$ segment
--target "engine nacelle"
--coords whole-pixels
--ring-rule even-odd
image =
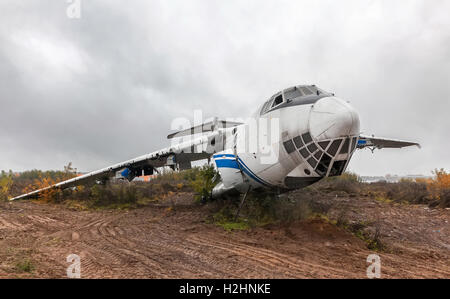
[[[138,174],[136,170],[128,168],[126,168],[116,172],[116,173],[115,179],[125,179],[129,181],[132,181]]]
[[[131,182],[134,178],[139,177],[143,175],[151,175],[155,172],[153,167],[149,165],[146,165],[142,167],[129,168],[125,168],[121,170],[116,172],[115,178],[118,179],[125,179]]]

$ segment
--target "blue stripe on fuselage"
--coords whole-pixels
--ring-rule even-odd
[[[235,158],[235,155],[231,154],[217,154],[219,155],[214,155],[213,158],[216,159],[228,157],[231,158]]]
[[[239,168],[238,164],[236,160],[226,159],[216,159],[215,162],[218,168],[232,168],[239,169]]]
[[[229,154],[221,154],[213,156],[215,158],[215,162],[218,168],[227,168],[242,169],[243,172],[248,176],[260,184],[267,186],[271,186],[272,185],[266,182],[251,171],[251,170],[238,156],[238,161],[235,160],[235,159],[235,155]],[[234,158],[234,159],[225,159],[225,157],[232,158]]]
[[[243,165],[242,169],[246,174],[259,183],[266,186],[270,186],[270,184],[266,182],[251,171],[251,169],[238,157],[239,162],[242,167]]]
[[[367,144],[367,141],[365,140],[360,140],[362,139],[358,140],[358,145],[363,145]]]

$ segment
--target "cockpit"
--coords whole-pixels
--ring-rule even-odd
[[[275,94],[268,100],[264,103],[260,111],[260,116],[268,112],[284,107],[295,105],[310,104],[314,103],[323,97],[333,95],[319,88],[314,85],[301,85],[288,88]]]

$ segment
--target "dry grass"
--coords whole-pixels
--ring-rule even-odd
[[[127,208],[159,200],[171,192],[195,192],[199,198],[208,197],[214,185],[213,178],[216,172],[210,167],[204,167],[178,172],[171,172],[160,175],[149,183],[139,182],[112,182],[105,185],[97,185],[78,188],[74,191],[70,190],[61,191],[57,190],[50,190],[44,193],[40,200],[50,202],[85,201],[87,207],[102,207],[106,206]],[[427,180],[404,180],[398,183],[390,183],[382,182],[369,184],[361,182],[357,174],[345,173],[339,177],[327,178],[307,188],[306,192],[312,191],[330,194],[354,196],[368,196],[385,203],[422,204],[427,204],[431,207],[450,207],[450,174],[443,170],[434,170],[435,178]],[[17,176],[4,172],[0,176],[0,199],[5,199],[28,191],[46,187],[62,180],[73,177],[73,173],[69,171],[62,172],[33,170],[25,172]],[[258,195],[259,200],[264,207],[265,197]],[[292,204],[286,204],[287,209],[292,209]],[[282,206],[279,213],[283,213]]]
[[[316,191],[330,193],[342,193],[351,196],[369,196],[381,202],[389,203],[416,204],[426,204],[432,207],[439,207],[443,208],[450,207],[450,174],[442,169],[433,171],[435,175],[433,179],[425,180],[402,180],[397,183],[378,182],[376,183],[362,183],[359,179],[357,175],[346,173],[339,177],[327,178],[309,188]]]

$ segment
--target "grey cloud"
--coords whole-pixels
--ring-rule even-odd
[[[0,3],[0,138],[1,142],[0,169],[59,168],[70,160],[81,170],[91,170],[164,147],[172,119],[182,116],[193,118],[193,109],[202,109],[205,117],[245,117],[277,90],[299,83],[314,83],[350,101],[359,111],[364,132],[391,137],[418,140],[423,144],[423,149],[387,150],[371,154],[367,152],[358,153],[350,165],[351,169],[362,174],[411,173],[427,173],[438,166],[450,169],[448,130],[450,55],[450,22],[446,14],[450,8],[448,1],[434,1],[432,5],[425,1],[412,1],[407,4],[388,1],[267,1],[118,1],[82,0],[82,18],[74,21],[66,17],[67,2],[62,0],[22,1],[11,0]]]

